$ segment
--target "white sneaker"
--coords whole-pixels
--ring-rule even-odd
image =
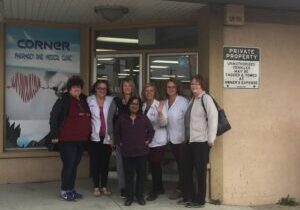
[[[94,194],[93,192],[94,196],[97,196],[95,197],[101,196],[101,192],[99,188],[94,188]]]
[[[108,188],[104,187],[102,188],[101,189],[101,193],[108,196],[111,195],[111,192],[106,189]]]

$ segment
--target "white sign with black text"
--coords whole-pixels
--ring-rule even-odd
[[[224,88],[251,88],[251,89],[259,87],[259,70],[260,54],[260,50],[257,48],[233,47],[223,47],[224,70]]]

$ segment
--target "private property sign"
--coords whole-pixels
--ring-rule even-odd
[[[260,50],[257,48],[232,47],[231,47],[223,47],[224,70],[224,88],[259,88],[259,70],[260,54]]]

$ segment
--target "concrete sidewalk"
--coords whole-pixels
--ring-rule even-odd
[[[109,186],[112,186],[113,195],[109,196],[94,197],[92,193],[92,188],[91,181],[87,179],[81,179],[77,181],[77,190],[84,195],[84,199],[76,202],[67,202],[59,200],[58,197],[59,182],[34,183],[22,184],[10,184],[0,185],[0,210],[75,210],[109,210],[132,209],[130,210],[141,209],[148,210],[152,209],[165,210],[171,210],[188,209],[180,205],[176,205],[176,201],[172,201],[167,198],[170,192],[166,192],[166,194],[161,196],[156,200],[152,202],[147,202],[146,206],[141,206],[135,203],[129,207],[125,207],[123,204],[125,200],[119,197],[116,182],[112,181]],[[282,207],[274,205],[268,206],[249,207],[231,206],[207,204],[204,209],[209,210],[256,210],[300,210],[300,207]]]

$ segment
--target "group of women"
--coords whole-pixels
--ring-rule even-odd
[[[74,76],[69,79],[67,85],[68,92],[56,101],[51,112],[50,121],[50,135],[52,142],[58,144],[63,166],[61,177],[62,180],[60,198],[69,201],[73,201],[83,197],[74,189],[77,167],[81,158],[85,143],[89,141],[89,147],[91,174],[93,180],[95,196],[112,194],[107,187],[107,181],[109,169],[109,160],[114,148],[116,152],[116,159],[119,187],[121,197],[126,198],[124,205],[130,206],[135,198],[139,205],[145,205],[144,192],[144,185],[147,161],[152,175],[152,186],[146,200],[152,201],[165,192],[162,180],[162,163],[168,143],[177,163],[179,179],[176,189],[169,198],[174,199],[183,198],[176,203],[183,204],[187,207],[203,207],[205,203],[206,185],[206,166],[208,161],[209,149],[213,144],[216,137],[218,116],[216,108],[211,97],[204,92],[205,87],[203,79],[199,74],[191,79],[191,91],[193,96],[190,101],[180,95],[179,86],[176,80],[172,79],[167,80],[165,84],[166,101],[157,101],[155,85],[150,83],[145,85],[142,92],[142,99],[137,95],[134,83],[131,79],[125,79],[120,83],[120,97],[111,97],[107,81],[99,80],[93,85],[90,97],[85,97],[81,92],[84,83],[80,77]],[[193,177],[193,171],[195,167],[197,175],[197,188],[194,190]]]

